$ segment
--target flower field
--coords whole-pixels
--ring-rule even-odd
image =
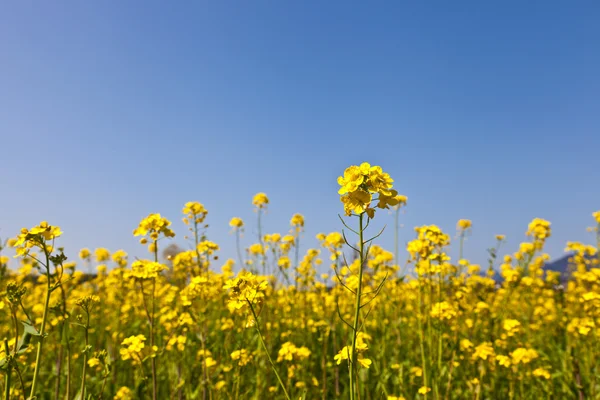
[[[121,249],[62,249],[60,221],[45,222],[17,233],[0,247],[0,374],[3,399],[353,399],[600,399],[600,344],[597,326],[600,322],[600,211],[592,213],[597,244],[566,243],[573,273],[565,284],[557,273],[543,269],[550,256],[544,253],[545,240],[552,235],[550,222],[537,218],[523,223],[524,240],[517,249],[499,249],[505,237],[497,235],[487,265],[473,265],[466,259],[451,260],[448,254],[451,244],[459,247],[472,228],[470,220],[458,220],[456,232],[443,232],[435,225],[416,227],[414,237],[407,243],[408,260],[396,260],[394,254],[376,245],[379,235],[394,235],[394,231],[373,232],[368,223],[386,208],[397,213],[408,201],[393,188],[393,179],[379,167],[365,163],[348,167],[338,179],[342,214],[338,230],[318,235],[321,247],[298,252],[305,226],[303,215],[295,214],[283,234],[262,232],[261,221],[270,204],[266,193],[257,193],[252,202],[257,218],[252,222],[233,217],[230,224],[238,252],[225,261],[218,258],[219,244],[212,242],[206,224],[208,212],[200,202],[185,203],[181,216],[190,232],[173,232],[170,221],[156,213],[143,218],[133,232],[148,249],[148,259],[132,259]],[[165,256],[165,250],[175,235],[189,235],[193,249]],[[240,248],[240,235],[252,225],[259,233],[251,247]],[[91,265],[97,272],[92,277],[81,272]],[[9,252],[17,254],[8,269]]]

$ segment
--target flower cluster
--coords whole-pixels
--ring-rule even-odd
[[[353,214],[359,215],[366,212],[369,218],[374,218],[375,209],[371,205],[374,194],[378,195],[378,201],[377,208],[385,209],[399,204],[400,199],[396,190],[392,189],[393,185],[393,179],[378,166],[373,166],[365,162],[359,166],[353,165],[345,169],[343,176],[338,177],[338,184],[341,186],[337,193],[341,195],[340,199],[344,206],[345,214],[349,216]]]
[[[135,361],[140,361],[140,355],[145,346],[146,337],[143,335],[137,335],[126,338],[122,341],[121,346],[122,346],[119,351],[122,359],[127,360],[131,359]]]
[[[182,220],[186,225],[193,224],[201,224],[205,219],[208,213],[204,205],[198,202],[187,202],[183,208],[182,211],[185,216]]]
[[[228,280],[225,284],[223,288],[229,291],[229,300],[227,304],[230,311],[239,310],[250,305],[259,304],[265,296],[265,293],[269,283],[263,277],[257,276],[249,272],[241,271],[236,278]]]
[[[368,344],[364,341],[372,338],[369,335],[362,332],[359,332],[356,337],[356,343],[357,361],[361,366],[365,368],[369,368],[372,363],[370,359],[364,357],[364,353],[368,348]],[[334,358],[334,359],[338,365],[344,360],[350,360],[352,351],[351,346],[344,346],[338,353]]]
[[[260,209],[266,208],[269,202],[269,200],[266,194],[261,192],[255,195],[252,202],[254,206]]]
[[[286,342],[282,344],[282,345],[279,351],[277,361],[279,362],[284,361],[291,361],[295,360],[302,361],[310,356],[311,352],[308,348],[303,346],[301,347],[297,347],[291,342]]]
[[[229,224],[232,228],[237,229],[239,229],[243,227],[244,223],[242,219],[238,217],[234,217],[230,220]]]
[[[151,240],[156,241],[158,240],[160,234],[162,234],[166,237],[174,237],[175,233],[169,228],[171,222],[157,213],[153,213],[155,214],[150,214],[140,222],[139,226],[133,231],[133,236],[142,236],[142,244],[146,243],[146,236],[149,235]]]
[[[168,269],[166,265],[148,260],[137,260],[131,264],[131,270],[129,276],[138,280],[147,280],[156,279],[159,275],[161,271]]]
[[[46,221],[42,221],[40,224],[30,229],[24,228],[21,229],[21,233],[15,238],[9,241],[9,245],[15,248],[16,252],[16,256],[23,256],[28,254],[32,248],[37,247],[45,251],[52,250],[46,243],[62,235],[61,227],[49,225]]]

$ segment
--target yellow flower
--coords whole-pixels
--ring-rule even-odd
[[[146,280],[153,279],[157,278],[160,272],[164,270],[168,269],[168,267],[162,264],[155,262],[147,260],[136,260],[131,266],[131,271],[129,274],[129,276],[139,280]]]
[[[222,388],[226,386],[226,381],[224,380],[220,380],[214,386],[217,391],[221,390]]]
[[[266,208],[269,202],[269,200],[266,194],[261,192],[256,194],[253,198],[253,205],[257,207],[259,209]]]
[[[450,303],[445,301],[434,304],[430,312],[430,316],[433,318],[450,320],[455,317],[457,313]]]
[[[191,223],[198,224],[202,223],[206,217],[208,213],[205,207],[201,203],[197,202],[187,202],[182,210],[182,211],[185,216],[182,221],[187,225]]]
[[[146,218],[142,219],[139,225],[133,232],[134,236],[144,236],[150,235],[150,238],[155,241],[158,239],[159,234],[162,234],[166,237],[174,237],[175,233],[169,228],[171,222],[157,213],[153,214],[149,214]]]
[[[474,352],[472,355],[472,359],[475,360],[479,358],[483,360],[487,360],[493,358],[495,354],[494,349],[492,346],[491,342],[484,342],[476,347]]]
[[[509,368],[511,365],[511,358],[505,355],[498,355],[497,354],[496,359],[499,363],[499,365]]]
[[[228,280],[222,288],[229,291],[229,299],[227,305],[230,311],[239,310],[250,305],[259,304],[265,296],[265,292],[268,286],[268,282],[262,277],[256,276],[249,272],[241,271],[236,278]]]
[[[430,388],[426,386],[423,386],[419,388],[418,393],[424,395],[425,395],[432,390]]]
[[[520,364],[518,363],[526,364],[530,362],[534,359],[538,357],[538,354],[534,349],[518,348],[511,353],[511,360],[513,364]]]
[[[287,342],[281,345],[278,355],[277,362],[297,360],[303,360],[309,357],[312,352],[306,347],[297,347],[291,342]]]
[[[533,375],[537,377],[540,377],[548,380],[549,379],[551,378],[549,371],[543,368],[538,368],[533,371]]]
[[[83,260],[89,260],[89,259],[91,255],[90,250],[86,248],[84,248],[80,250],[79,254],[79,258]]]
[[[100,360],[98,358],[94,357],[93,357],[89,359],[87,363],[88,363],[88,366],[93,368],[94,367],[100,365]]]
[[[236,228],[242,228],[244,224],[242,219],[237,217],[233,217],[230,221],[229,224],[231,227]]]
[[[255,243],[248,248],[249,253],[255,256],[259,255],[263,255],[265,254],[265,250],[263,246],[259,243]]]
[[[460,219],[457,224],[457,229],[463,231],[464,231],[472,227],[472,223],[470,220],[466,219]]]
[[[203,241],[198,244],[197,249],[200,253],[205,253],[209,255],[213,254],[214,252],[219,250],[219,246],[215,243],[210,241]]]
[[[138,335],[136,336],[131,336],[123,340],[121,344],[120,353],[122,359],[124,360],[133,359],[139,362],[139,356],[145,346],[146,337],[143,335]]]
[[[115,263],[121,267],[123,267],[127,266],[128,259],[127,261],[128,254],[123,250],[118,250],[112,255],[112,259]]]
[[[133,395],[131,391],[128,387],[122,386],[117,392],[113,399],[114,400],[133,400]]]
[[[291,219],[290,221],[290,225],[294,227],[304,227],[305,221],[304,222],[304,217],[300,214],[294,214]]]
[[[474,345],[470,340],[466,339],[462,339],[460,342],[460,349],[463,351],[470,350]]]
[[[230,356],[234,361],[238,361],[238,365],[240,366],[244,366],[248,364],[252,359],[252,355],[245,349],[240,349],[242,350],[236,350],[232,352]]]
[[[372,200],[372,194],[379,195],[377,207],[382,209],[397,205],[406,197],[399,196],[396,190],[392,189],[393,179],[378,166],[372,166],[367,163],[363,163],[359,166],[354,165],[346,168],[343,176],[338,177],[340,199],[344,206],[345,214],[349,216],[354,213],[359,215],[366,212],[369,218],[374,218],[375,209],[369,206]]]
[[[567,326],[567,331],[571,333],[575,333],[582,336],[587,336],[591,330],[595,328],[594,320],[586,317],[584,318],[573,318]]]
[[[349,216],[353,213],[357,214],[361,214],[365,212],[371,201],[371,195],[369,192],[362,190],[357,190],[341,197],[341,200],[344,205],[345,214]]]
[[[95,257],[97,262],[104,262],[109,260],[110,258],[110,253],[107,249],[103,248],[98,248],[94,250]]]
[[[514,336],[520,329],[521,324],[518,320],[512,319],[505,319],[503,323],[503,328],[506,332],[508,336]]]
[[[337,182],[342,187],[338,190],[338,194],[342,195],[347,193],[351,193],[357,190],[364,181],[364,174],[358,166],[353,165],[345,169],[343,176],[338,177]]]
[[[16,249],[16,257],[27,255],[33,247],[37,247],[49,253],[50,247],[45,244],[62,235],[62,230],[58,227],[49,225],[46,221],[42,221],[40,224],[28,230],[27,228],[22,228],[20,233],[17,237],[10,240],[8,244]]]
[[[526,234],[529,236],[533,236],[535,240],[543,241],[547,238],[551,236],[550,222],[540,218],[535,218],[529,225]]]
[[[283,256],[279,258],[278,262],[278,266],[283,269],[287,269],[291,266],[291,262],[288,256]]]

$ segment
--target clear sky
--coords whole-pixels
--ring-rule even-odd
[[[398,191],[410,197],[401,232],[402,242],[413,236],[413,226],[434,223],[453,235],[458,218],[472,218],[474,230],[466,245],[466,257],[483,264],[495,233],[507,234],[506,251],[514,252],[532,217],[550,219],[554,232],[547,249],[554,258],[561,255],[567,240],[594,241],[585,228],[593,223],[591,212],[600,209],[600,4],[596,1],[432,1],[428,2],[246,1],[167,2],[138,1],[3,2],[0,14],[0,236],[7,237],[44,219],[63,228],[61,243],[73,257],[81,247],[123,248],[136,256],[146,254],[131,233],[143,216],[158,211],[172,220],[178,235],[175,241],[185,247],[181,208],[186,201],[201,201],[209,210],[209,238],[222,245],[221,258],[234,257],[234,238],[229,232],[228,219],[239,215],[250,225],[243,244],[253,243],[255,222],[250,199],[256,192],[265,191],[272,201],[265,222],[265,231],[286,233],[292,213],[304,213],[307,223],[302,249],[317,245],[314,234],[341,229],[336,179],[346,166],[366,161],[380,165],[395,178]],[[393,230],[390,225],[379,243],[393,250]],[[393,224],[392,215],[379,211],[374,225]]]

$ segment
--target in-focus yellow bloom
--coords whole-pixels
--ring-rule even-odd
[[[49,252],[50,247],[45,243],[55,239],[62,235],[61,227],[49,225],[46,221],[42,221],[40,224],[30,229],[24,228],[21,229],[21,233],[16,237],[9,241],[9,245],[15,248],[16,252],[16,256],[23,256],[29,253],[32,248],[37,247],[44,251]]]
[[[376,207],[383,209],[398,205],[403,198],[399,196],[396,190],[392,189],[393,179],[378,166],[372,166],[368,163],[363,163],[359,166],[354,165],[347,168],[344,172],[343,176],[338,177],[340,199],[344,206],[345,214],[349,216],[353,214],[359,215],[366,212],[369,218],[373,218],[376,210],[370,205],[374,195],[378,195],[378,203]]]

